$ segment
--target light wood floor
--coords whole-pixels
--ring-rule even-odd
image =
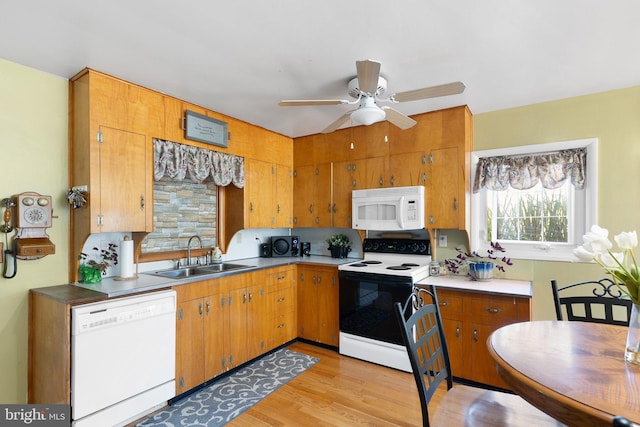
[[[287,348],[318,357],[319,362],[283,386],[228,424],[232,426],[353,426],[361,425],[376,426],[417,426],[422,424],[420,405],[416,387],[412,374],[380,366],[341,355],[334,351],[304,343],[296,342]],[[436,406],[445,389],[441,386],[430,405],[430,409]]]

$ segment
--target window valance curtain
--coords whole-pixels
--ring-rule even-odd
[[[154,138],[154,179],[158,180],[165,176],[178,181],[183,181],[187,176],[196,183],[201,183],[209,176],[216,185],[225,186],[232,184],[239,188],[244,188],[244,157],[214,151],[197,147]]]
[[[475,194],[482,188],[500,191],[506,190],[510,186],[516,189],[525,190],[533,187],[540,182],[544,188],[553,189],[562,186],[568,178],[577,190],[584,188],[586,168],[586,148],[577,148],[550,153],[510,156],[503,156],[480,158],[477,165],[473,189]]]

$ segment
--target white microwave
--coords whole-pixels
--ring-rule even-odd
[[[352,228],[364,230],[408,230],[423,229],[425,225],[425,203],[423,186],[410,186],[406,187],[399,187],[352,190]]]

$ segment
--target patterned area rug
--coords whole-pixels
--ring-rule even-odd
[[[319,361],[317,358],[286,349],[281,349],[273,353],[269,354],[234,373],[180,400],[165,410],[155,414],[137,425],[139,427],[159,426],[168,427],[203,426],[222,426],[245,411],[265,397]]]

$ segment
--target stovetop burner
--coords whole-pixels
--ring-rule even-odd
[[[403,265],[399,265],[397,266],[390,266],[386,267],[386,269],[391,270],[401,271],[402,270],[409,270],[412,268],[409,266]]]
[[[339,266],[340,271],[352,271],[362,273],[412,277],[415,281],[428,276],[428,265],[431,260],[429,240],[415,239],[365,239],[363,245],[364,259],[352,263]]]

